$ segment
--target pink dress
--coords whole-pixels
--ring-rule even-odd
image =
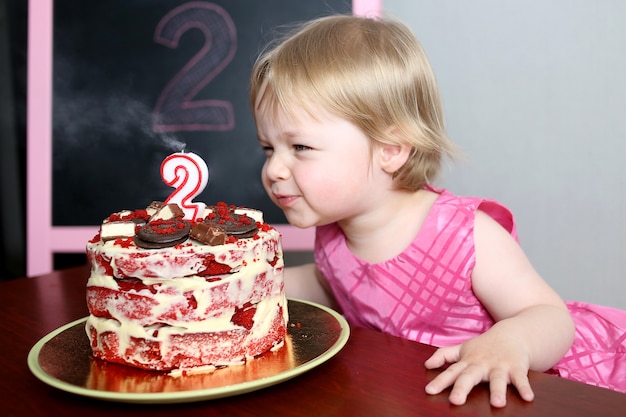
[[[354,326],[370,328],[408,339],[440,347],[461,343],[484,332],[495,323],[472,291],[471,275],[475,262],[473,232],[475,213],[478,209],[490,215],[517,239],[513,217],[509,210],[495,201],[470,197],[457,197],[444,190],[433,190],[440,194],[413,243],[395,258],[376,264],[365,262],[352,255],[346,244],[344,235],[336,224],[318,227],[316,233],[315,256],[316,264],[326,278],[345,317]],[[576,338],[567,355],[548,372],[574,380],[619,391],[626,392],[626,311],[578,302],[569,302],[568,306],[576,325]]]

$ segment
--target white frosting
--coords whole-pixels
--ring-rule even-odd
[[[214,316],[228,315],[229,319],[235,312],[235,307],[241,307],[248,303],[256,304],[264,299],[284,293],[282,275],[283,267],[274,267],[270,272],[265,271],[255,275],[244,270],[217,281],[210,282],[200,277],[179,278],[170,280],[158,279],[143,279],[144,284],[153,285],[154,294],[148,289],[122,291],[119,287],[117,280],[109,276],[92,274],[87,284],[87,299],[92,311],[105,309],[112,318],[121,322],[131,320],[143,326],[155,323],[161,323],[173,326],[182,326],[189,327],[193,322],[201,321]],[[190,299],[196,304],[190,306]]]
[[[87,251],[93,269],[87,284],[87,299],[91,314],[86,322],[86,328],[95,356],[104,357],[107,350],[115,349],[114,354],[130,364],[152,366],[142,349],[137,349],[137,339],[157,345],[164,364],[181,356],[189,358],[196,365],[200,358],[219,358],[201,366],[233,364],[282,344],[282,340],[271,340],[277,321],[286,327],[288,316],[283,280],[283,259],[279,233],[274,229],[265,227],[258,230],[256,238],[240,239],[233,243],[215,246],[206,245],[191,239],[176,247],[150,250],[136,247],[131,238],[114,241],[96,241],[87,243]],[[232,322],[233,314],[251,304],[255,309],[252,328],[248,329]],[[218,268],[230,267],[230,272],[219,275],[208,275],[211,262],[219,262]],[[196,342],[180,343],[174,342],[188,335],[198,335]],[[262,221],[262,212],[247,210],[241,210],[258,221]],[[125,279],[130,283],[120,288],[120,279]],[[116,340],[114,344],[107,338],[112,335]],[[235,356],[228,356],[228,352],[236,352]],[[183,360],[179,367],[187,368]]]

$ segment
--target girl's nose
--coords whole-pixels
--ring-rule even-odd
[[[285,180],[290,176],[290,170],[281,157],[280,154],[275,153],[266,160],[265,165],[265,172],[267,177],[272,181]]]

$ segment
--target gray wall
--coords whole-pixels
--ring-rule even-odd
[[[626,309],[626,163],[626,2],[619,0],[471,0],[384,0],[384,14],[400,18],[410,25],[422,43],[436,72],[443,96],[449,135],[465,152],[465,158],[450,165],[440,183],[456,193],[494,198],[506,204],[516,215],[521,243],[536,268],[564,299],[587,301]]]

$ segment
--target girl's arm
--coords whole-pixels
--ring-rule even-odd
[[[506,405],[506,390],[509,383],[514,385],[523,399],[530,401],[535,398],[528,381],[528,370],[545,371],[555,364],[566,352],[572,343],[574,335],[574,324],[564,303],[558,295],[537,273],[518,244],[511,235],[489,216],[479,211],[476,216],[475,229],[476,263],[472,276],[473,291],[497,323],[485,333],[460,345],[438,349],[425,364],[427,368],[436,368],[448,363],[453,363],[425,387],[428,393],[437,394],[453,384],[449,399],[454,404],[463,404],[472,388],[483,381],[490,382],[491,404],[497,408]]]
[[[325,279],[321,273],[313,263],[292,267],[288,267],[284,269],[285,289],[287,297],[306,300],[321,304],[332,308],[337,309],[335,301],[331,291],[327,284]]]

